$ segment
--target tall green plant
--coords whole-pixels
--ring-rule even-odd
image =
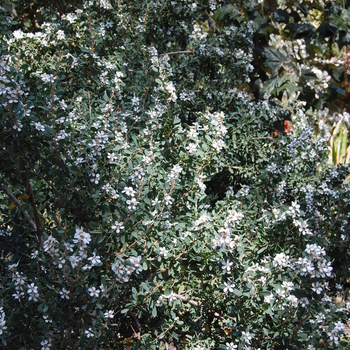
[[[332,134],[330,140],[330,162],[335,165],[342,164],[349,164],[350,156],[350,146],[348,143],[348,130],[346,126],[344,126],[343,120],[340,120],[335,126],[332,130]]]

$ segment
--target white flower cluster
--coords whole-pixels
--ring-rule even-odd
[[[322,278],[331,277],[333,269],[330,262],[326,260],[326,254],[325,249],[315,244],[307,244],[305,251],[308,257],[299,257],[299,259],[295,261],[292,261],[289,256],[284,253],[278,253],[274,258],[272,263],[274,268],[280,270],[287,267],[294,269],[300,273],[300,276],[308,276],[312,278]]]
[[[292,282],[287,281],[283,281],[281,286],[279,287],[281,288],[277,288],[276,293],[282,300],[286,298],[289,294],[289,292],[293,291],[294,289],[294,283]]]
[[[112,9],[112,6],[109,0],[97,0],[99,4],[100,7],[106,9]]]
[[[305,276],[309,275],[312,278],[322,278],[331,277],[333,268],[331,265],[331,262],[329,262],[325,259],[326,255],[325,249],[315,244],[307,244],[305,251],[309,256],[308,258],[299,258],[295,265],[299,266],[301,276]]]
[[[173,182],[178,178],[180,174],[183,169],[180,165],[177,164],[173,166],[169,175],[168,176],[168,182],[172,183]]]
[[[345,326],[346,325],[339,321],[334,324],[334,327],[332,331],[328,331],[327,334],[329,338],[330,342],[330,345],[339,345],[339,341],[341,334],[345,333],[344,332]]]
[[[214,248],[227,248],[231,250],[235,248],[239,242],[240,238],[237,235],[232,238],[231,235],[233,227],[234,229],[235,224],[240,222],[244,217],[243,213],[238,212],[234,209],[228,211],[228,215],[224,224],[224,227],[220,228],[218,231],[219,236],[215,237],[213,240],[213,244]]]
[[[212,221],[211,220],[210,216],[206,213],[204,213],[196,220],[195,221],[193,225],[193,230],[196,231],[197,231],[203,228],[204,224],[210,221]]]
[[[24,295],[24,289],[23,287],[25,283],[26,279],[26,278],[23,274],[16,271],[16,268],[18,264],[11,264],[13,265],[9,265],[8,268],[11,272],[12,270],[12,282],[14,283],[15,289],[15,293],[11,296],[13,296],[15,300],[20,300]]]
[[[94,156],[101,156],[101,154],[102,150],[106,147],[108,140],[108,134],[104,131],[102,130],[98,130],[94,137],[88,145],[89,149],[90,148],[93,155]],[[96,125],[96,127],[100,127],[98,126]]]
[[[43,248],[44,252],[50,255],[54,260],[54,265],[57,265],[61,270],[66,262],[67,252],[73,252],[73,248],[77,248],[78,250],[76,253],[68,257],[70,263],[72,268],[76,268],[83,259],[86,259],[90,262],[86,264],[82,267],[82,271],[88,270],[97,265],[101,264],[101,258],[94,252],[91,257],[87,257],[87,253],[86,249],[91,241],[91,235],[84,231],[83,227],[79,227],[81,228],[76,228],[75,233],[73,240],[73,244],[64,241],[65,252],[61,252],[59,248],[59,244],[58,240],[51,235],[44,241]]]
[[[176,102],[177,99],[176,90],[174,83],[170,81],[171,82],[165,82],[164,85],[165,85],[164,87],[165,89],[170,95],[168,99],[168,101]]]
[[[211,113],[207,111],[201,115],[202,118],[205,124],[202,128],[203,131],[205,131],[207,136],[211,137],[212,141],[212,147],[216,152],[220,152],[226,145],[224,141],[224,138],[228,131],[224,124],[225,116],[223,112],[217,112]]]
[[[75,23],[77,19],[77,15],[73,13],[67,13],[69,14],[64,14],[62,15],[62,19],[66,20],[71,24]]]
[[[199,136],[199,132],[201,129],[200,125],[198,123],[194,123],[194,124],[190,126],[188,131],[187,132],[187,136],[190,141],[190,142],[186,147],[186,148],[189,153],[190,154],[195,153],[197,149],[200,142]]]
[[[298,61],[308,58],[308,54],[306,48],[305,40],[303,39],[289,40],[284,40],[282,36],[277,34],[270,34],[269,41],[269,46],[272,47],[279,49],[283,49],[285,52],[283,53],[288,53]]]
[[[129,211],[135,211],[139,203],[135,197],[134,197],[136,192],[132,187],[126,186],[122,192],[124,193],[131,198],[126,200],[126,202]],[[116,226],[115,229],[121,231],[119,230],[123,228],[119,224],[114,226]],[[133,181],[135,178],[135,174],[131,176]],[[142,171],[141,175],[144,174]],[[137,174],[136,175],[137,177]]]
[[[199,41],[204,41],[206,38],[208,34],[204,31],[200,25],[195,24],[193,27],[193,30],[190,36],[189,37],[190,40]]]
[[[313,66],[312,71],[316,76],[316,77],[317,78],[306,83],[311,89],[315,91],[315,95],[316,99],[319,99],[321,94],[327,93],[326,92],[330,83],[331,77],[326,70],[323,71]]]
[[[91,240],[91,236],[89,233],[85,232],[84,231],[83,227],[79,228],[76,228],[76,230],[73,241],[78,247],[85,248],[89,244]]]
[[[202,181],[204,180],[206,176],[203,174],[199,174],[198,177],[196,177],[195,181],[198,185],[201,191],[205,191],[206,187],[205,183]]]
[[[9,65],[2,60],[0,63],[0,96],[3,95],[6,97],[7,101],[3,103],[3,107],[7,107],[7,104],[17,103],[24,94],[24,91],[20,88],[24,86],[24,82],[20,80],[18,82],[11,77],[11,69]],[[18,127],[18,132],[24,126],[17,119]],[[18,106],[22,108],[22,113],[25,114],[23,110],[23,106]],[[12,128],[16,129],[16,125]]]
[[[158,306],[163,306],[167,304],[168,303],[172,303],[179,299],[178,298],[176,294],[172,291],[171,290],[170,294],[166,295],[164,294],[158,297],[156,304]]]
[[[119,92],[121,91],[122,77],[123,79],[124,75],[122,72],[118,71],[115,74],[114,80],[115,88],[116,91]]]
[[[46,83],[54,83],[56,79],[56,77],[52,74],[43,73],[40,77],[43,82]]]
[[[124,260],[122,256],[119,256],[116,262],[111,265],[111,269],[113,270],[116,275],[116,278],[118,282],[122,283],[126,283],[129,281],[131,274],[135,272],[137,274],[141,272],[142,271],[142,267],[140,266],[141,256],[133,257]]]
[[[151,58],[150,58],[153,68],[157,68],[158,70],[157,62],[158,64],[158,53],[157,49],[153,46],[149,48],[149,51]]]
[[[284,253],[280,253],[276,255],[273,260],[273,266],[276,268],[281,269],[285,267],[289,267],[290,265],[290,260],[289,256]]]

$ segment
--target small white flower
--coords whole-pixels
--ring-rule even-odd
[[[155,206],[161,202],[159,200],[157,196],[154,200],[152,200],[151,204],[152,202],[152,206]]]
[[[36,130],[43,132],[45,131],[45,129],[44,125],[43,125],[39,122],[34,122],[34,126]]]
[[[230,262],[228,259],[226,262],[222,262],[222,269],[228,273],[231,271],[231,267],[233,264],[233,262]]]
[[[298,305],[298,298],[293,295],[289,295],[287,298],[287,299],[291,304],[292,306],[296,308]]]
[[[59,292],[62,299],[66,299],[68,300],[71,298],[69,297],[70,291],[66,290],[65,288],[61,288],[63,289]]]
[[[38,287],[33,284],[35,283],[31,283],[28,287],[27,294],[28,292],[29,296],[28,300],[30,301],[32,300],[36,302],[37,301],[38,301],[39,294],[38,293]]]
[[[69,257],[69,260],[73,269],[74,267],[75,269],[76,265],[77,267],[80,260],[80,258],[76,256],[72,255],[74,256]]]
[[[110,310],[106,312],[105,311],[104,316],[105,318],[109,318],[113,319],[114,317],[114,312],[111,310]]]
[[[121,222],[115,221],[111,228],[117,232],[115,233],[120,233],[120,230],[124,229],[123,223]]]
[[[272,300],[273,301],[275,299],[273,295],[271,294],[264,297],[264,302],[270,304]]]
[[[15,300],[21,300],[24,295],[24,292],[20,292],[19,290],[15,290],[17,291],[13,294],[11,295],[13,296]]]
[[[85,330],[85,333],[87,338],[91,338],[95,336],[94,335],[91,328],[87,329],[89,330]]]
[[[234,283],[228,283],[224,282],[224,290],[223,288],[224,293],[228,293],[228,292],[232,293],[234,289],[235,285]]]
[[[250,332],[246,332],[242,331],[242,335],[244,338],[244,342],[248,344],[252,343],[251,342],[252,336],[251,338]]]
[[[50,350],[50,349],[52,345],[48,340],[45,340],[41,342],[40,345],[42,346],[41,349],[42,350]]]
[[[3,331],[5,331],[7,329],[6,322],[3,318],[0,318],[0,335],[4,334],[3,333]]]
[[[226,350],[236,350],[238,346],[236,345],[232,342],[230,343],[226,343]]]
[[[88,260],[92,262],[91,263],[93,266],[101,263],[100,256],[96,256],[96,253],[94,252],[92,257],[89,257]]]
[[[126,201],[127,206],[128,204],[128,209],[131,210],[136,210],[136,207],[139,202],[137,201],[135,197],[130,198],[132,199]]]
[[[300,209],[300,205],[295,201],[291,203],[293,204],[289,207],[289,212],[292,217],[295,218],[295,216],[299,213]]]
[[[312,288],[311,288],[315,293],[319,295],[320,294],[322,293],[323,289],[323,288],[319,282],[313,282],[312,284]]]
[[[195,152],[196,152],[197,148],[197,144],[195,143],[189,143],[189,145],[185,148],[188,150],[189,154],[191,154]]]
[[[171,205],[173,203],[173,199],[170,197],[172,196],[166,195],[164,198],[165,205]]]
[[[76,230],[73,241],[76,244],[80,245],[84,247],[90,243],[91,239],[91,235],[88,233],[83,231],[83,227],[79,228],[76,228]]]
[[[65,40],[65,35],[63,31],[62,30],[58,30],[57,33],[57,39],[59,40],[63,40],[61,41]]]
[[[220,140],[214,140],[212,143],[212,147],[218,152],[223,148],[225,147],[225,142],[223,140],[219,139]]]
[[[91,297],[99,297],[100,291],[101,290],[94,288],[96,287],[92,287],[88,289],[89,293]]]
[[[161,247],[159,250],[160,255],[163,255],[164,257],[168,257],[167,256],[169,252],[165,247]]]
[[[123,191],[122,192],[131,197],[134,197],[135,191],[132,187],[125,187]]]
[[[106,289],[105,291],[105,288],[103,284],[100,285],[100,290],[102,294],[105,293]]]

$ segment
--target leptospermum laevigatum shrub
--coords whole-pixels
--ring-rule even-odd
[[[311,128],[302,119],[288,135],[273,136],[273,124],[285,114],[264,101],[258,102],[240,88],[252,70],[252,27],[250,22],[207,32],[197,21],[210,4],[199,1],[92,1],[86,1],[74,12],[60,16],[51,13],[35,33],[23,31],[2,12],[0,171],[1,238],[0,338],[5,349],[124,349],[161,349],[171,342],[179,349],[348,349],[349,338],[344,331],[350,306],[344,294],[349,265],[349,186],[344,180],[349,173],[348,165],[328,166],[327,141],[314,136]],[[302,112],[302,106],[297,105],[295,113]]]

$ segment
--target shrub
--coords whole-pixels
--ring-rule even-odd
[[[252,68],[252,22],[212,30],[200,24],[200,16],[209,10],[209,3],[188,1],[116,2],[90,0],[74,11],[61,16],[51,12],[38,31],[9,30],[17,25],[2,12],[1,105],[0,153],[1,161],[1,285],[0,334],[5,349],[111,348],[158,349],[171,342],[179,349],[321,348],[347,348],[348,338],[344,332],[349,303],[335,303],[334,295],[343,296],[349,265],[349,186],[344,180],[349,173],[349,165],[327,166],[327,141],[313,134],[304,117],[303,105],[297,102],[288,109],[301,117],[291,133],[273,137],[274,124],[284,119],[285,112],[264,101],[257,102],[244,88]]]

